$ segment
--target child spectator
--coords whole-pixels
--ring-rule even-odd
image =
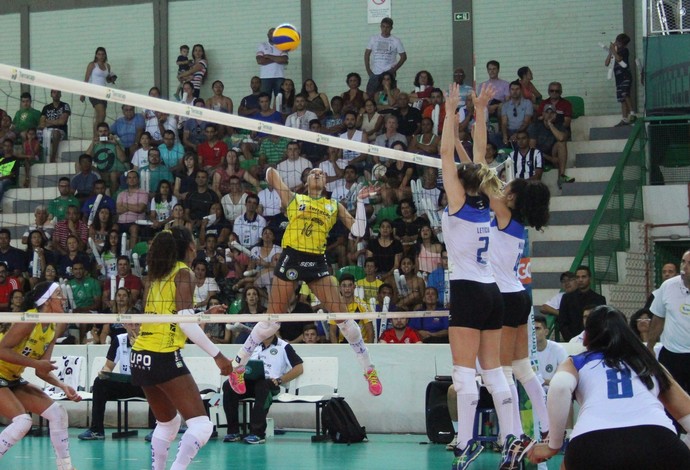
[[[188,57],[189,53],[189,45],[182,45],[179,50],[180,54],[177,58],[176,63],[178,66],[178,79],[182,73],[188,71],[190,68],[190,61]],[[181,100],[181,94],[183,82],[179,82],[178,87],[174,95],[176,99]]]
[[[37,138],[37,129],[33,127],[26,130],[26,137],[22,143],[22,149],[21,153],[17,155],[17,158],[24,160],[25,178],[23,185],[27,189],[30,185],[30,169],[33,164],[39,162],[42,153],[41,146]]]
[[[616,86],[616,95],[617,101],[621,103],[622,119],[616,126],[617,127],[628,125],[635,120],[636,116],[632,106],[631,96],[630,98],[632,83],[632,74],[630,69],[629,52],[627,45],[630,41],[630,37],[624,33],[620,33],[616,38],[615,42],[610,44],[609,49],[609,54],[606,59],[605,66],[609,67],[612,57],[615,60],[613,68]]]

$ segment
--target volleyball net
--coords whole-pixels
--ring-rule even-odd
[[[46,278],[51,264],[56,272],[49,277],[60,282],[69,311],[89,305],[81,291],[70,285],[75,275],[72,265],[77,256],[86,255],[79,281],[91,277],[99,283],[102,298],[97,311],[116,311],[116,293],[120,288],[133,292],[126,275],[145,276],[147,243],[156,233],[155,221],[170,221],[192,228],[197,238],[201,270],[214,282],[195,287],[195,302],[217,296],[217,301],[229,305],[233,323],[253,323],[260,320],[288,322],[328,322],[352,319],[374,322],[374,342],[393,318],[414,318],[447,317],[447,311],[425,304],[426,287],[435,287],[437,306],[448,306],[448,268],[438,247],[443,241],[440,216],[444,203],[440,172],[425,172],[427,168],[441,169],[440,158],[290,127],[126,91],[8,65],[0,64],[0,105],[10,114],[21,106],[22,85],[29,86],[33,108],[39,110],[54,101],[53,89],[61,92],[60,100],[70,104],[69,133],[60,143],[54,163],[49,157],[49,142],[42,142],[43,158],[32,166],[28,187],[23,187],[23,164],[17,186],[6,192],[2,202],[1,228],[10,230],[13,247],[26,251],[28,261],[21,271],[31,285]],[[278,250],[266,254],[260,250],[267,243],[279,244],[280,223],[271,226],[271,219],[280,218],[280,212],[266,216],[266,224],[239,227],[231,222],[245,213],[246,196],[228,199],[228,186],[212,187],[218,168],[208,173],[208,185],[217,193],[219,209],[206,207],[206,212],[190,220],[190,212],[175,216],[174,207],[152,203],[155,184],[146,189],[150,196],[136,221],[121,222],[117,239],[109,238],[113,220],[98,220],[102,199],[94,195],[79,198],[81,217],[88,224],[89,238],[72,254],[68,242],[58,251],[55,239],[30,240],[38,222],[37,207],[45,211],[59,195],[59,178],[72,178],[79,173],[79,158],[98,138],[93,136],[94,112],[89,100],[80,101],[81,96],[107,102],[106,123],[123,117],[123,106],[135,107],[137,113],[162,113],[234,130],[226,140],[228,149],[236,149],[243,168],[258,179],[257,186],[248,184],[249,178],[240,179],[240,184],[255,193],[266,186],[263,172],[255,172],[261,155],[256,136],[270,136],[274,142],[300,142],[337,150],[336,164],[344,171],[349,161],[342,155],[366,155],[386,168],[397,167],[392,177],[358,166],[355,177],[326,187],[353,215],[359,189],[373,183],[379,188],[367,203],[368,236],[355,240],[343,226],[328,235],[327,259],[331,271],[340,282],[348,274],[354,279],[354,298],[359,306],[356,312],[324,312],[323,303],[306,288],[293,295],[317,313],[272,315],[246,314],[246,291],[256,287],[265,306]],[[224,314],[169,318],[157,315],[68,313],[62,314],[3,313],[6,322],[124,323],[179,322],[219,324],[231,321]],[[376,275],[386,274],[383,280],[374,281],[366,266],[368,259],[385,265],[382,244],[372,244],[372,240],[393,236],[402,242],[402,250],[393,255],[395,270],[388,265],[374,267]],[[509,181],[513,176],[510,159],[495,169]],[[394,311],[397,303],[415,291],[414,299],[404,309],[421,311]],[[294,167],[289,175],[280,174],[285,179],[304,179],[304,168]],[[119,256],[128,257],[132,271],[118,271]],[[274,240],[263,240],[263,227],[272,228]],[[38,247],[54,252],[51,259],[37,255]],[[55,226],[69,215],[63,206],[61,215],[52,218]],[[126,171],[122,171],[120,191],[127,190]],[[177,191],[177,175],[173,175],[168,192]],[[390,231],[380,236],[382,222],[391,224]],[[130,300],[142,310],[141,288],[139,298]],[[109,184],[112,200],[117,201],[117,191]],[[23,151],[23,142],[15,144],[15,153]],[[391,288],[381,294],[379,290],[383,282]],[[128,227],[138,225],[136,238]],[[125,163],[130,167],[133,155],[129,154]],[[412,261],[401,263],[400,255]],[[409,186],[400,187],[407,178]],[[144,178],[141,165],[138,174]],[[91,200],[91,208],[83,206]],[[229,224],[220,224],[224,217]]]

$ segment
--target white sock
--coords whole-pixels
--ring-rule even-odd
[[[162,422],[158,421],[152,435],[151,445],[152,463],[152,470],[166,470],[167,461],[170,444],[174,441],[180,426],[181,418],[177,414],[173,419],[167,422]]]
[[[529,358],[524,358],[519,360],[513,361],[513,367],[517,378],[523,386],[532,404],[534,410],[540,423],[541,431],[546,432],[550,429],[548,414],[546,404],[546,396],[539,379],[532,368]]]
[[[458,430],[458,421],[452,421],[452,425],[455,433],[457,434]]]
[[[501,444],[513,428],[513,402],[511,393],[501,367],[492,369],[483,371],[482,376],[485,384],[492,396],[499,422]]]
[[[362,337],[360,328],[354,320],[349,320],[337,324],[340,330],[352,349],[355,353],[358,361],[364,370],[365,372],[373,366],[371,360],[368,349],[365,344]]]
[[[57,403],[54,403],[44,411],[41,415],[50,422],[50,438],[55,452],[58,459],[70,458],[69,449],[68,424],[68,418],[66,410]]]
[[[28,432],[31,428],[32,422],[30,415],[26,414],[22,414],[13,418],[12,422],[0,433],[0,458]]]
[[[180,442],[175,460],[170,470],[182,470],[186,469],[201,448],[208,442],[213,430],[213,425],[207,416],[199,416],[186,420],[187,430],[182,437]]]
[[[271,322],[261,321],[256,324],[235,358],[235,362],[240,366],[245,366],[254,350],[265,340],[270,337],[278,331],[280,327],[280,322]]]
[[[522,436],[523,431],[519,406],[519,398],[517,389],[513,375],[513,368],[510,366],[502,366],[503,373],[507,380],[513,402],[513,428],[509,432],[517,437]]]
[[[475,379],[475,370],[470,368],[454,365],[452,375],[454,387],[457,393],[458,419],[457,442],[457,446],[460,450],[466,448],[468,443],[473,437],[473,430],[476,410],[479,399],[479,395]]]

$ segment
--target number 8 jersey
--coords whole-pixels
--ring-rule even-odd
[[[467,195],[465,204],[455,214],[449,214],[447,206],[442,215],[442,228],[449,257],[449,268],[450,280],[468,280],[486,284],[494,283],[495,281],[489,261],[488,254],[490,235],[490,220],[489,199],[485,196],[471,196]]]
[[[653,390],[649,390],[634,371],[626,365],[620,370],[607,367],[603,360],[603,354],[596,352],[587,352],[571,357],[580,377],[575,392],[576,398],[581,407],[571,438],[593,431],[607,429],[649,425],[663,426],[674,432],[676,431],[658,399],[659,389],[655,378]]]
[[[338,202],[323,197],[315,198],[297,193],[287,206],[287,216],[289,221],[282,240],[282,248],[290,247],[301,252],[315,254],[324,254],[328,235],[331,229],[337,221],[338,215]]]

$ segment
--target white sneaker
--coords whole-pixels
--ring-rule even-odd
[[[446,449],[449,451],[453,451],[457,446],[457,434],[450,443],[446,445]]]

